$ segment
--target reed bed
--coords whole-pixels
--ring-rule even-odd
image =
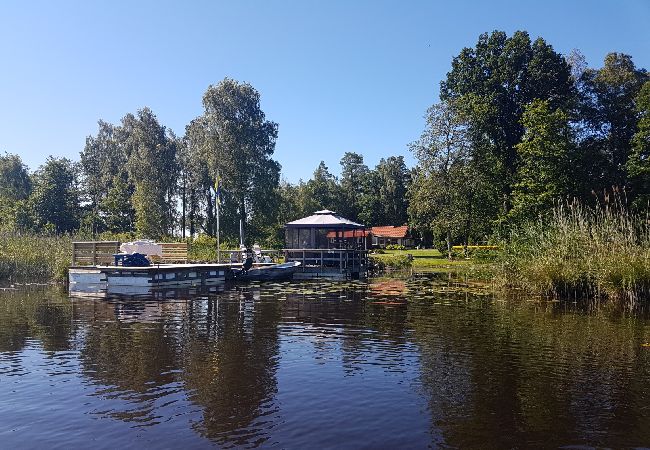
[[[22,234],[11,232],[0,232],[0,284],[9,284],[23,282],[39,282],[46,283],[52,281],[65,281],[70,263],[71,244],[72,240],[70,236],[64,235],[48,235]]]
[[[650,225],[647,216],[633,215],[619,202],[591,208],[577,203],[558,205],[554,208],[548,219],[525,225],[511,232],[502,254],[495,266],[497,283],[503,286],[523,289],[529,292],[559,299],[608,299],[631,305],[650,299]]]

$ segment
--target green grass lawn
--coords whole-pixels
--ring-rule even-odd
[[[378,254],[371,253],[371,257],[379,259],[389,259],[397,255],[397,256],[410,254],[413,256],[413,269],[418,270],[440,270],[466,266],[470,264],[470,260],[461,259],[449,260],[436,249],[412,249],[408,250],[384,250],[384,253]]]

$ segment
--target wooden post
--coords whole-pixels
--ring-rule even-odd
[[[93,262],[93,266],[97,265],[96,264],[96,243],[94,240],[92,243],[92,248]]]

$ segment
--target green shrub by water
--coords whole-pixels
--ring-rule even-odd
[[[550,219],[526,225],[511,233],[503,253],[496,266],[497,281],[505,286],[520,288],[530,292],[561,299],[585,298],[614,300],[632,305],[640,301],[650,300],[650,233],[648,217],[633,215],[620,205],[590,208],[578,204],[558,205],[552,212]]]
[[[188,245],[188,257],[189,261],[198,262],[213,262],[217,261],[217,242],[215,237],[211,237],[207,235],[200,235],[193,239],[187,239]],[[234,240],[226,240],[219,243],[222,250],[221,259],[223,261],[228,259],[227,250],[239,249],[239,243]]]
[[[403,269],[410,268],[413,263],[413,259],[409,255],[403,254],[394,254],[381,257],[370,256],[370,261],[376,271],[382,271],[388,269]]]

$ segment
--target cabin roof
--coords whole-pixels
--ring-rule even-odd
[[[364,228],[364,225],[352,221],[342,217],[330,210],[323,210],[319,211],[316,211],[313,215],[287,223],[285,226],[287,227],[300,228],[298,227],[307,228],[331,228],[354,229]]]
[[[402,226],[382,226],[372,227],[371,231],[374,236],[381,237],[400,238],[404,238],[408,236],[408,228],[407,224]]]

